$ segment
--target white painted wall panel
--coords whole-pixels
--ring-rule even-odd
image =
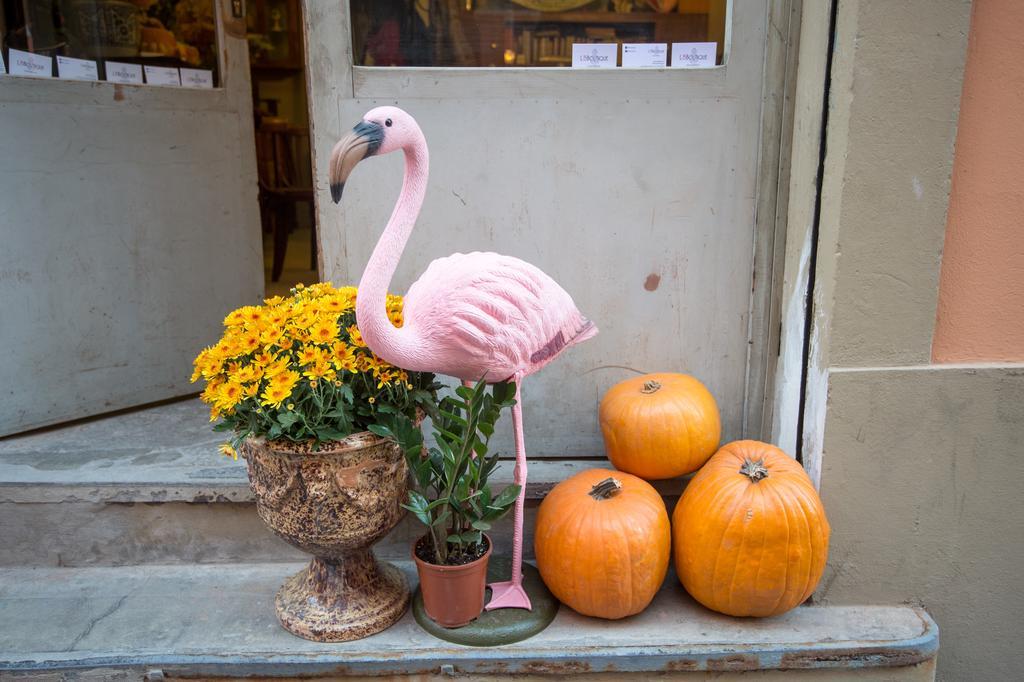
[[[264,289],[249,85],[244,38],[224,36],[227,88],[210,91],[0,78],[0,419],[0,435],[194,392],[189,380],[193,355],[219,337],[223,317],[232,307],[259,301]]]

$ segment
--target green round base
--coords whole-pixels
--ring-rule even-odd
[[[416,620],[423,629],[438,638],[453,643],[471,646],[493,646],[513,643],[532,637],[545,629],[553,621],[560,604],[544,584],[537,569],[532,565],[523,563],[523,586],[531,601],[532,610],[508,608],[485,611],[474,621],[463,627],[451,629],[442,627],[429,618],[424,608],[421,590],[417,587],[412,603],[412,610]],[[511,573],[511,559],[505,556],[497,557],[492,556],[489,563],[487,579],[489,583],[508,579]],[[490,589],[486,598],[490,600]]]

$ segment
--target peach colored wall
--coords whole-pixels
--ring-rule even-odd
[[[975,0],[970,31],[942,266],[937,317],[932,352],[934,362],[1003,361],[1024,361],[1024,37],[1024,3],[1020,0]]]

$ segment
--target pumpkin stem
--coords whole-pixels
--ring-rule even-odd
[[[752,482],[756,483],[767,477],[769,472],[765,466],[763,459],[754,461],[747,457],[738,473],[748,476]]]
[[[609,477],[594,485],[589,493],[594,499],[601,500],[606,500],[620,493],[622,489],[622,485],[620,481],[614,478]]]
[[[659,390],[662,386],[658,381],[654,380],[645,381],[641,390],[642,394],[650,394],[654,393]]]

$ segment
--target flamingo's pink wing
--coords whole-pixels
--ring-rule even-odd
[[[410,289],[405,299],[405,323],[418,339],[429,345],[439,372],[467,380],[486,378],[497,380],[529,374],[553,359],[566,347],[593,335],[597,330],[578,311],[570,296],[551,278],[534,266],[519,259],[498,254],[476,252],[467,254],[457,254],[434,261]]]

